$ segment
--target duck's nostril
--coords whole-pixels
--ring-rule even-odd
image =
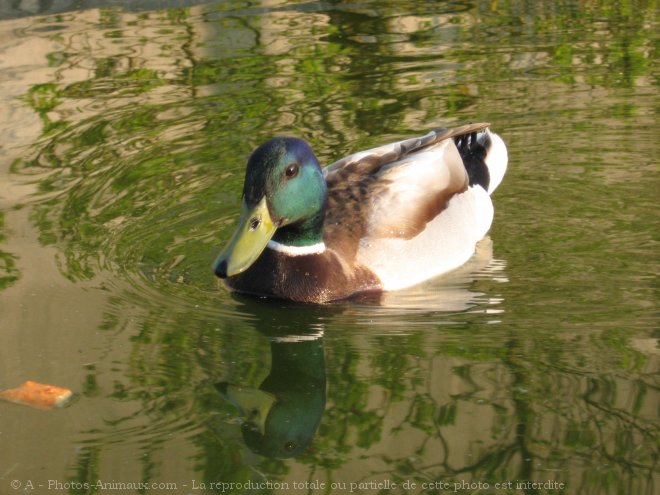
[[[261,223],[261,219],[259,217],[255,217],[251,219],[249,225],[249,229],[250,231],[254,231],[259,227]]]
[[[221,262],[217,264],[215,268],[215,275],[222,279],[227,278],[227,262],[226,260],[222,260]]]

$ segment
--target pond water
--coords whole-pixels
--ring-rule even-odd
[[[361,1],[229,1],[158,10],[123,10],[119,5],[0,20],[0,390],[31,380],[72,388],[77,398],[66,408],[44,411],[0,401],[0,494],[33,488],[35,493],[473,493],[658,494],[660,483],[658,464],[658,137],[658,22],[656,1],[475,2]],[[496,220],[469,264],[446,276],[377,301],[365,299],[312,307],[232,295],[213,277],[211,263],[230,236],[238,216],[245,161],[254,147],[275,134],[294,134],[308,139],[323,164],[355,151],[468,121],[488,121],[509,147],[509,172],[493,197]],[[248,426],[249,415],[266,420],[264,437]]]

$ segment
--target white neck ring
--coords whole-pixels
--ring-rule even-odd
[[[306,246],[295,246],[282,244],[270,239],[267,245],[268,248],[290,256],[302,256],[306,255],[319,254],[324,252],[326,248],[325,244],[322,242]]]

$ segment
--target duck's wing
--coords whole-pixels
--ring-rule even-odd
[[[456,138],[476,133],[488,127],[485,123],[467,125],[452,129],[437,129],[421,137],[408,139],[351,155],[325,168],[324,172],[328,188],[328,206],[326,214],[325,231],[326,244],[341,251],[344,256],[351,260],[355,254],[361,241],[368,239],[411,239],[424,230],[427,224],[439,215],[447,206],[448,201],[455,195],[466,190],[470,182],[467,171],[455,142]]]
[[[489,127],[490,123],[473,123],[454,128],[437,128],[422,136],[387,144],[382,146],[350,155],[327,166],[322,170],[327,180],[338,173],[343,175],[347,174],[368,175],[375,169],[379,168],[385,164],[394,162],[406,155],[447,139],[465,136],[481,131]]]

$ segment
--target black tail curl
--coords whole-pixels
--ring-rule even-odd
[[[490,184],[490,174],[485,159],[491,144],[491,138],[487,132],[482,131],[456,136],[454,140],[468,174],[470,186],[481,185],[487,192]]]

